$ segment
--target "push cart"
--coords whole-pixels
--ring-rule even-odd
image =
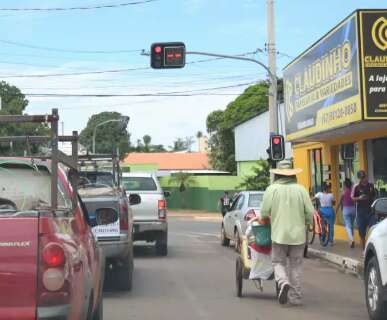
[[[243,285],[244,280],[253,281],[258,290],[263,291],[263,280],[269,281],[275,280],[273,271],[267,276],[263,279],[254,277],[255,278],[250,279],[250,273],[254,263],[252,259],[252,247],[257,246],[261,248],[266,248],[271,250],[271,242],[270,225],[257,225],[252,227],[252,236],[243,236],[241,240],[241,246],[240,255],[236,259],[236,293],[237,297],[242,297]],[[277,296],[278,296],[279,290],[277,283],[274,281]]]

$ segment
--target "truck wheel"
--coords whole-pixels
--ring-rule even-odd
[[[168,252],[168,236],[167,232],[161,232],[156,241],[156,254],[159,256],[167,256]]]
[[[131,249],[128,257],[124,264],[120,266],[116,266],[116,270],[113,270],[113,274],[112,276],[114,279],[114,286],[117,290],[122,291],[130,291],[132,290],[133,276],[133,271],[134,267],[133,260],[133,249]]]

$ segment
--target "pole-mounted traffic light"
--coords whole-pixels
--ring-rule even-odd
[[[272,135],[270,138],[270,156],[273,161],[281,161],[285,159],[285,146],[284,137],[281,135]]]
[[[183,68],[185,65],[185,59],[186,51],[185,44],[181,42],[170,42],[166,43],[155,43],[151,45],[151,67],[155,69],[176,68]]]

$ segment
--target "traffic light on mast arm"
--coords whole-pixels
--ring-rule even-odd
[[[281,135],[272,135],[270,138],[270,156],[271,160],[276,161],[281,161],[285,159],[285,146],[284,137]]]
[[[151,45],[151,67],[155,69],[183,68],[185,65],[185,61],[186,51],[185,44],[181,42],[167,42],[165,43],[155,43]]]

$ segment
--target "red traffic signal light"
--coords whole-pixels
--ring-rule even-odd
[[[276,145],[280,144],[281,143],[281,139],[277,137],[273,138],[273,144]]]
[[[152,44],[151,49],[151,67],[155,69],[174,68],[181,68],[185,66],[185,57],[186,53],[185,44],[180,42],[169,42],[167,43],[158,43]]]
[[[285,146],[284,137],[281,135],[274,135],[270,137],[270,156],[271,160],[276,161],[280,161],[285,159]]]

